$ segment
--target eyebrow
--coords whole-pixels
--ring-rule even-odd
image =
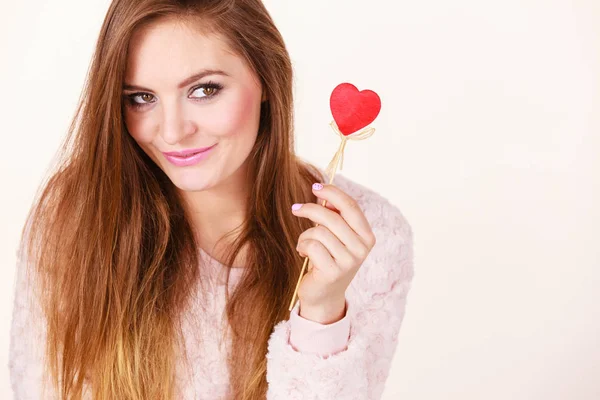
[[[198,80],[210,75],[217,75],[228,76],[230,75],[221,70],[207,69],[206,69],[194,74],[184,80],[177,85],[178,89],[181,89],[186,86]],[[136,85],[125,83],[123,86],[123,90],[132,90],[149,91],[153,90],[146,88]]]

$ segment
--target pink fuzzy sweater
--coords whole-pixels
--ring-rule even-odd
[[[399,209],[382,196],[338,173],[333,183],[355,198],[372,226],[377,242],[346,291],[347,312],[342,320],[325,326],[298,316],[298,302],[288,318],[275,325],[268,343],[267,362],[268,400],[352,399],[369,400],[380,399],[396,349],[398,336],[405,311],[406,302],[413,275],[413,248],[411,227]],[[190,309],[185,320],[186,346],[193,368],[186,370],[180,362],[177,374],[180,399],[228,399],[229,381],[225,362],[229,341],[219,339],[223,330],[222,314],[225,307],[225,267],[200,249],[200,255],[207,263],[202,273],[209,277],[210,287],[197,292],[195,306]],[[42,394],[45,377],[42,360],[45,331],[39,308],[30,302],[31,296],[24,274],[25,269],[19,260],[16,283],[8,366],[15,399],[57,399],[49,393]],[[231,272],[229,284],[232,289],[241,276],[242,268],[234,268]]]

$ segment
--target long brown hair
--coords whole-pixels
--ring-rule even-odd
[[[110,6],[101,29],[80,101],[55,166],[42,185],[28,216],[22,236],[37,283],[37,289],[47,323],[47,368],[60,398],[81,398],[84,382],[90,385],[94,399],[172,399],[176,394],[175,366],[176,354],[182,350],[182,316],[201,277],[197,243],[183,201],[173,184],[128,134],[122,114],[122,89],[129,41],[135,29],[164,17],[180,19],[224,36],[233,50],[243,58],[259,77],[268,99],[262,106],[257,142],[250,156],[252,187],[247,206],[247,218],[229,249],[226,263],[230,267],[243,246],[248,248],[245,273],[234,292],[228,294],[226,314],[232,333],[231,354],[228,361],[232,396],[237,399],[265,399],[267,387],[266,368],[267,341],[275,324],[289,316],[288,307],[302,263],[295,249],[299,234],[313,225],[306,219],[294,217],[289,210],[292,203],[317,201],[309,189],[313,181],[323,181],[322,172],[294,155],[293,128],[292,67],[283,39],[260,0],[115,0]]]

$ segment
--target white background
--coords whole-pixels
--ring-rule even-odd
[[[269,0],[266,4],[286,40],[295,68],[297,146],[298,154],[325,168],[340,142],[330,129],[329,95],[337,83],[348,82],[379,93],[383,104],[372,139],[347,144],[343,174],[376,190],[396,204],[411,223],[415,236],[415,277],[395,359],[383,399],[485,399],[600,399],[600,246],[600,76],[600,3],[596,0],[413,1]],[[0,242],[1,269],[0,398],[9,398],[8,351],[16,247],[21,226],[34,194],[70,122],[108,1],[9,1],[3,0],[0,22],[1,143],[0,172],[2,180]]]

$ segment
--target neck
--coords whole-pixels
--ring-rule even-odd
[[[242,166],[232,175],[218,185],[206,190],[195,192],[183,192],[183,197],[188,208],[192,226],[200,247],[213,257],[220,261],[223,253],[236,237],[236,235],[224,236],[240,227],[246,218],[249,187],[247,173],[247,169]]]

